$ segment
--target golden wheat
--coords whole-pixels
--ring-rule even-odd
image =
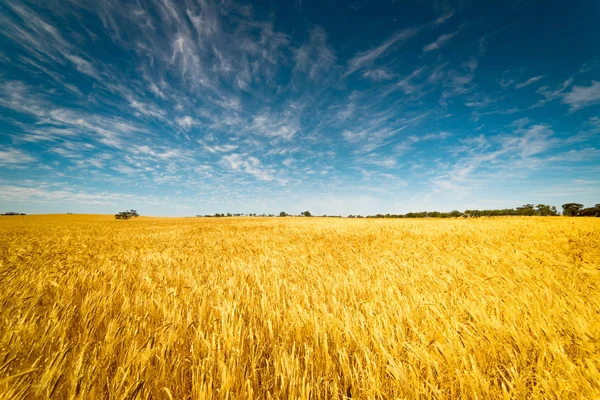
[[[338,399],[488,398],[598,398],[600,394],[600,218],[519,218],[439,220],[352,220],[305,218],[151,219],[116,221],[110,216],[8,216],[0,219],[0,393],[1,398],[157,399],[262,398]]]

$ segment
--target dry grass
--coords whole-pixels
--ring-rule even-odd
[[[600,219],[574,218],[529,218],[452,220],[227,219],[142,219],[118,222],[109,216],[71,216],[0,217],[0,397],[5,398],[115,399],[294,398],[312,399],[359,398],[599,398],[600,392]]]

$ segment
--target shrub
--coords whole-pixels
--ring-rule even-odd
[[[128,210],[126,211],[120,212],[116,214],[115,213],[115,218],[118,219],[129,219],[132,217],[138,217],[139,215],[136,210]]]

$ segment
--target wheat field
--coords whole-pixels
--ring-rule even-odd
[[[4,399],[371,399],[600,398],[600,219],[560,217],[396,220],[297,218],[143,218],[117,222],[112,216],[57,215],[0,218],[0,397]]]

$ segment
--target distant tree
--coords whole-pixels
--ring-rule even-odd
[[[306,217],[310,217],[312,216],[310,212],[308,211],[303,211],[302,213],[301,211],[301,216]]]
[[[536,215],[536,211],[533,204],[527,204],[520,207],[517,207],[516,212],[517,215],[527,216],[531,216]]]
[[[537,214],[541,216],[554,216],[558,215],[558,213],[555,206],[551,206],[543,204],[539,204],[536,206],[537,210]]]
[[[139,215],[136,210],[128,210],[126,211],[120,212],[114,215],[116,219],[125,220],[129,219],[133,217],[138,217]]]
[[[563,215],[568,216],[576,216],[578,215],[580,210],[584,207],[582,204],[576,203],[567,203],[562,205],[563,211]]]
[[[279,217],[286,217],[288,215],[285,211],[281,211],[279,214]]]
[[[593,207],[591,207],[580,210],[578,214],[580,216],[587,216],[600,217],[600,204],[597,204]]]

